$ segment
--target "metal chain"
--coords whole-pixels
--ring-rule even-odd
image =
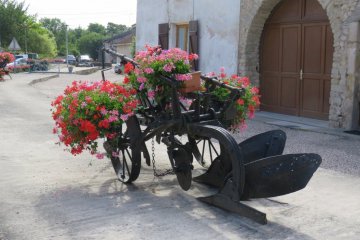
[[[158,173],[155,165],[155,151],[154,142],[154,138],[152,138],[152,160],[153,172],[155,177],[160,177],[172,174],[174,174],[173,170],[171,169],[167,169],[163,172]]]

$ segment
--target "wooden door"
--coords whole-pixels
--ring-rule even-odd
[[[262,38],[261,57],[260,87],[262,98],[261,110],[263,110],[287,114],[317,118],[322,119],[327,119],[329,110],[330,76],[331,71],[333,47],[332,48],[333,37],[326,14],[319,4],[316,0],[284,0],[276,7],[265,25]]]

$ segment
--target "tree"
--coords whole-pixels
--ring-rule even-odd
[[[17,3],[17,1],[11,0],[0,0],[0,39],[1,43],[5,48],[10,43],[13,37],[20,39],[20,34],[24,32],[22,31],[24,24],[30,17],[26,15],[27,8],[24,2]]]
[[[53,57],[57,55],[57,51],[55,39],[52,35],[52,33],[47,30],[47,29],[39,27],[39,28],[31,28],[28,34],[28,49],[32,52],[40,53],[41,58],[42,57]]]
[[[40,18],[40,23],[48,30],[54,35],[59,54],[61,55],[65,55],[66,51],[66,35],[67,27],[66,23],[57,18],[42,18],[41,20]]]
[[[127,26],[126,25],[111,23],[113,22],[108,22],[106,29],[106,34],[111,37],[115,35],[119,34],[128,30]]]
[[[106,29],[103,25],[96,23],[90,23],[87,29],[87,31],[97,33],[102,35],[106,35]]]
[[[83,34],[79,40],[79,49],[82,54],[89,54],[93,59],[97,59],[98,57],[98,50],[101,48],[103,39],[104,39],[104,36],[98,33],[94,32],[88,32],[84,34]]]
[[[53,34],[44,28],[43,28],[41,24],[37,23],[35,17],[27,14],[27,7],[24,2],[18,2],[14,0],[0,0],[0,27],[1,41],[3,46],[7,47],[10,43],[13,37],[17,39],[23,51],[34,52],[38,53],[43,56],[50,57],[54,56],[56,53],[56,43]]]

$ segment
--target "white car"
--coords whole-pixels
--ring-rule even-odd
[[[13,62],[7,64],[6,67],[9,68],[19,67],[28,65],[27,60],[26,58],[19,58],[17,59]]]

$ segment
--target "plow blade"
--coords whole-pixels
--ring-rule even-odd
[[[306,153],[302,154],[292,154],[282,155],[265,158],[245,164],[245,186],[243,194],[241,197],[242,199],[255,198],[262,198],[273,197],[291,193],[302,189],[307,185],[313,174],[317,169],[322,161],[319,155],[311,153]]]
[[[286,140],[286,133],[281,130],[272,130],[253,136],[238,144],[242,150],[244,158],[244,164],[263,158],[282,154],[285,146]]]
[[[229,197],[225,194],[219,193],[216,194],[211,196],[205,197],[201,197],[197,198],[198,200],[206,203],[220,208],[224,210],[238,214],[241,216],[251,219],[256,222],[260,223],[261,224],[265,224],[267,223],[266,214],[257,210],[238,201],[234,201]]]
[[[243,156],[243,160],[245,164],[250,163],[259,159],[282,154],[285,146],[286,138],[286,134],[281,130],[272,130],[253,136],[242,142],[238,144],[242,152]],[[203,174],[199,176],[193,178],[193,181],[215,187],[221,188],[223,185],[226,177],[232,169],[226,168],[227,156],[218,156],[212,163],[208,170]]]

